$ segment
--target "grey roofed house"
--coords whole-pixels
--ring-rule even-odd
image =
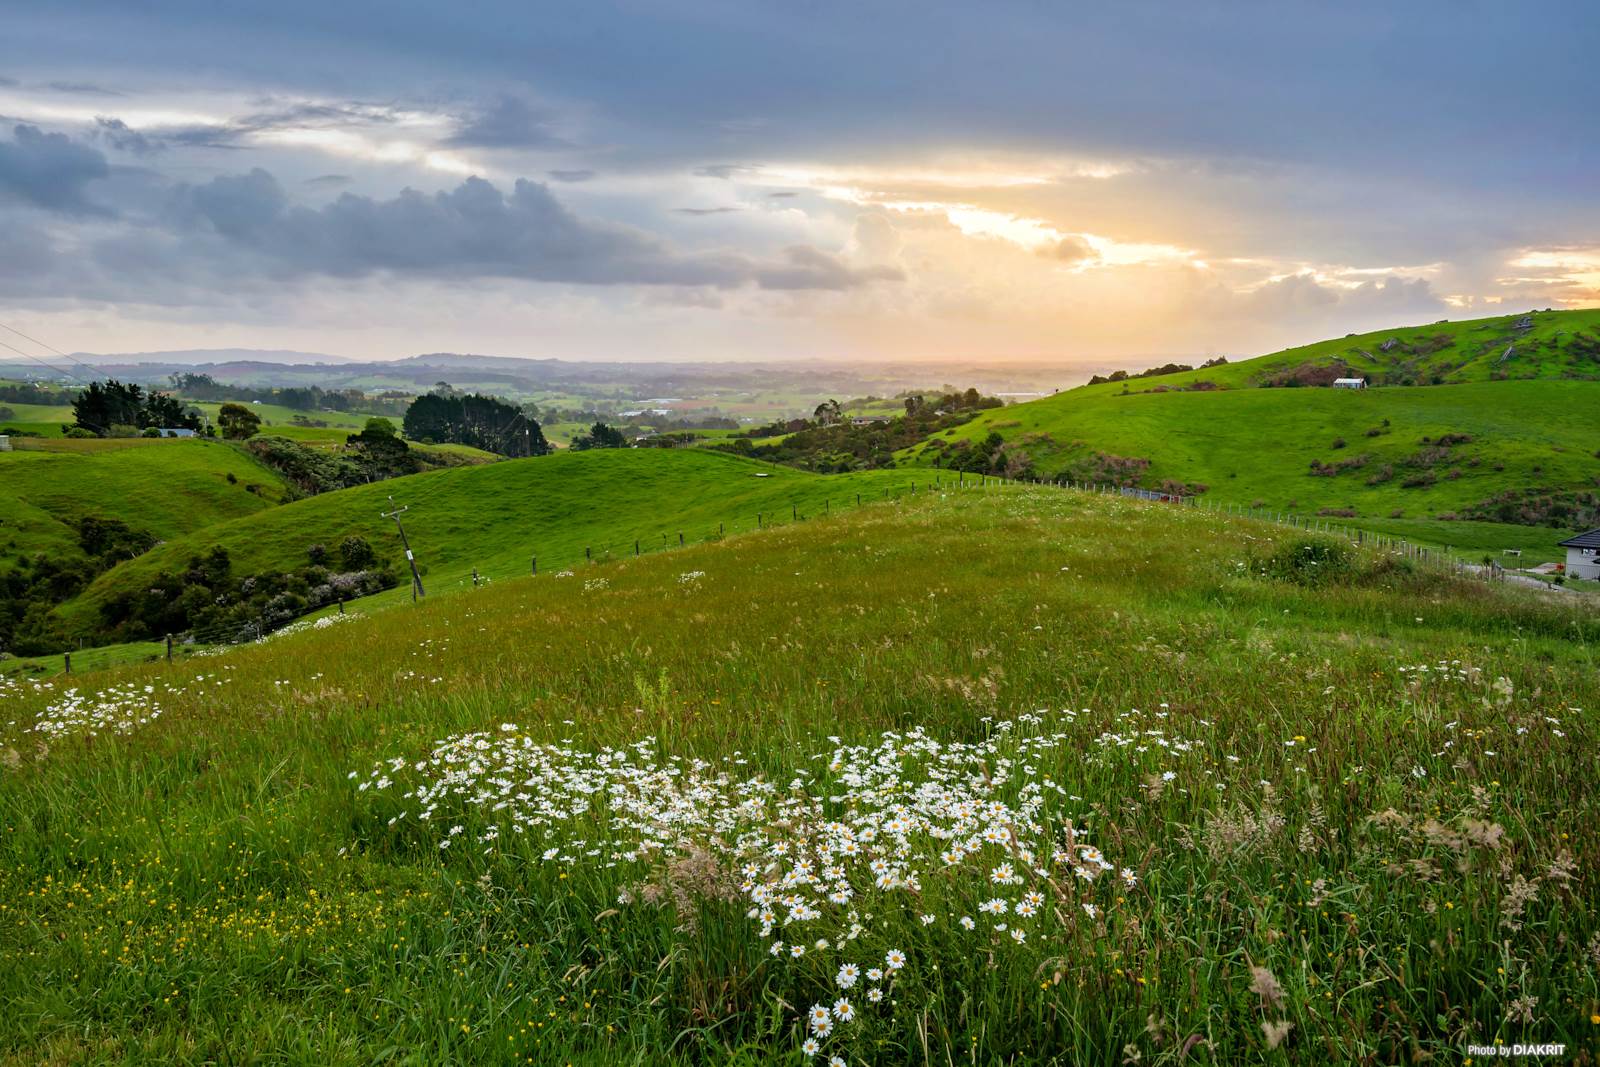
[[[1594,529],[1558,543],[1559,547],[1568,549],[1564,571],[1567,576],[1579,578],[1600,579],[1600,529]]]
[[[1362,389],[1366,388],[1366,382],[1364,378],[1354,377],[1349,378],[1338,378],[1333,383],[1333,388],[1356,389]]]
[[[197,436],[195,430],[187,428],[164,428],[159,428],[159,432],[162,437],[181,438],[189,438]]]

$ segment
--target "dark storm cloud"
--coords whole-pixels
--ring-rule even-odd
[[[322,208],[293,205],[271,173],[258,169],[177,190],[169,218],[174,227],[201,240],[223,238],[227,251],[238,253],[273,272],[359,277],[379,272],[449,278],[494,277],[600,285],[625,284],[732,287],[751,283],[775,289],[844,289],[899,276],[891,271],[855,271],[820,250],[803,246],[786,249],[778,263],[765,263],[737,252],[682,254],[645,231],[585,220],[568,210],[541,184],[519,179],[507,193],[480,178],[469,178],[450,191],[428,194],[407,189],[389,200],[346,194]]]
[[[566,142],[551,131],[552,114],[514,96],[501,96],[487,107],[463,123],[444,143],[457,147],[540,149],[566,147]]]
[[[327,174],[309,178],[304,180],[303,184],[317,188],[329,188],[338,187],[350,184],[352,180],[349,176],[338,174]]]
[[[200,0],[62,0],[0,40],[0,63],[13,73],[39,70],[46,46],[56,68],[91,71],[137,59],[162,78],[211,56],[239,85],[297,85],[335,95],[438,83],[525,86],[540,98],[580,100],[643,131],[628,149],[686,161],[704,160],[735,138],[743,158],[952,145],[1061,146],[1098,153],[1278,158],[1433,177],[1460,184],[1526,180],[1529,168],[1592,177],[1595,148],[1571,139],[1600,109],[1600,80],[1588,75],[1597,17],[1591,4],[1546,0],[1496,5],[1438,0],[1242,5],[1221,0],[1093,5],[822,0],[802,5],[747,5],[733,18],[720,0],[631,5],[560,0],[532,7],[517,0],[483,0],[469,18],[425,0],[401,0],[381,6],[286,0],[269,5],[222,5]],[[1423,54],[1445,56],[1478,76],[1442,82]]]
[[[596,177],[596,171],[588,169],[554,169],[546,172],[548,177],[555,181],[566,183],[579,183],[589,181]]]
[[[87,192],[88,183],[109,176],[109,167],[103,154],[94,148],[77,143],[59,133],[47,133],[32,125],[18,124],[13,128],[11,141],[0,141],[0,203],[8,200],[62,213],[82,215],[105,214],[107,209],[90,199]]]
[[[507,279],[570,284],[840,290],[899,277],[893,272],[854,269],[818,249],[796,245],[772,260],[734,250],[681,251],[647,231],[580,217],[556,199],[545,185],[521,179],[505,190],[480,178],[469,178],[449,190],[430,193],[407,189],[388,199],[347,193],[320,207],[295,202],[275,175],[262,168],[168,187],[158,211],[129,210],[116,217],[87,198],[86,184],[109,173],[101,152],[58,134],[21,124],[9,142],[0,142],[0,198],[62,213],[97,216],[95,227],[82,233],[75,256],[44,257],[48,268],[20,277],[9,271],[1,296],[26,294],[168,303],[193,301],[208,288],[248,290],[269,281],[286,282],[320,276],[357,279],[380,274],[444,280]],[[53,240],[17,216],[14,263]],[[311,181],[320,186],[338,184],[343,176],[327,174]],[[102,125],[101,132],[121,135],[119,127]]]
[[[731,206],[719,206],[717,207],[681,207],[673,209],[675,213],[693,216],[707,216],[732,213],[737,213],[743,209]]]

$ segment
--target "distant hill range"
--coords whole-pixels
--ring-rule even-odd
[[[74,352],[69,359],[96,367],[130,367],[152,364],[188,368],[216,365],[251,364],[282,365],[346,365],[359,362],[348,357],[329,354],[291,350],[236,348],[223,348],[114,353]]]

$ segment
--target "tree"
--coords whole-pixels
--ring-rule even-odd
[[[147,394],[137,425],[146,428],[186,428],[196,430],[200,429],[201,421],[198,410],[186,406],[177,397],[157,392]]]
[[[76,426],[100,435],[107,435],[115,426],[139,426],[145,403],[144,391],[137,384],[124,384],[114,379],[109,379],[104,382],[93,382],[72,401]]]
[[[831,399],[818,405],[814,411],[814,417],[821,426],[833,425],[842,421],[842,413],[840,403],[835,399]]]
[[[571,446],[574,450],[583,450],[627,447],[626,437],[622,430],[610,426],[602,421],[597,421],[591,427],[587,434],[581,435],[573,439]]]
[[[369,478],[374,475],[381,479],[415,472],[420,469],[420,462],[411,452],[406,442],[398,436],[393,425],[387,418],[376,417],[368,419],[362,432],[347,436],[346,443],[361,460]]]
[[[539,424],[516,407],[496,397],[473,394],[442,395],[433,393],[418,396],[407,410],[404,420],[405,435],[415,441],[463,444],[511,457],[541,456],[549,453],[550,447]]]
[[[224,403],[220,409],[218,421],[223,437],[230,439],[242,440],[250,437],[259,430],[261,419],[252,411],[243,405],[235,403]]]

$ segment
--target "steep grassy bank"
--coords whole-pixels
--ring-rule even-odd
[[[227,443],[193,440],[134,440],[128,441],[58,442],[66,451],[17,451],[0,454],[0,567],[32,553],[44,552],[71,559],[81,557],[75,525],[84,517],[117,519],[160,540],[172,540],[211,524],[256,514],[277,505],[286,489],[279,475]],[[69,448],[73,445],[96,445],[92,448]]]
[[[1562,1041],[1572,1053],[1600,1048],[1596,702],[1595,619],[1572,603],[1474,583],[1438,583],[1375,559],[1343,560],[1346,580],[1321,584],[1284,530],[1194,511],[1051,491],[1009,488],[919,497],[676,552],[513,581],[232,651],[214,660],[118,671],[77,695],[26,685],[9,692],[0,777],[0,1053],[14,1063],[81,1059],[201,1062],[239,1053],[285,1062],[714,1063],[1057,1063],[1461,1060],[1467,1042]]]
[[[408,536],[425,573],[425,584],[439,590],[469,584],[474,567],[485,578],[498,579],[527,573],[536,554],[547,571],[584,561],[586,547],[598,558],[632,555],[636,539],[642,551],[677,543],[680,531],[686,541],[755,528],[756,524],[855,504],[856,494],[881,495],[885,488],[906,489],[914,476],[889,472],[833,479],[698,450],[601,450],[427,473],[322,495],[174,540],[111,570],[60,611],[67,624],[90,629],[107,599],[220,546],[228,551],[238,574],[302,566],[310,544],[336,545],[347,536],[362,536],[379,546],[381,555],[403,571],[403,552],[394,523],[382,516],[393,501],[412,509],[403,516]]]

